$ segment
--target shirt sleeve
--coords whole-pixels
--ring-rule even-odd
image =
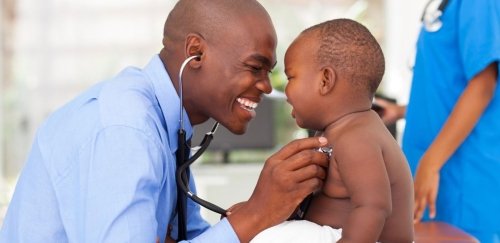
[[[82,203],[82,212],[79,212],[81,221],[80,238],[84,242],[155,242],[158,223],[155,216],[158,202],[160,186],[162,182],[163,168],[162,153],[158,144],[151,138],[141,131],[127,126],[111,126],[100,131],[87,150],[82,156],[89,156],[90,165],[86,176],[82,176],[82,193],[85,193],[85,199]]]
[[[458,34],[460,50],[466,77],[469,81],[471,79],[493,62],[500,60],[500,0],[483,0],[479,1],[471,0],[463,0],[459,9],[459,30]]]
[[[234,230],[227,219],[228,218],[224,218],[216,224],[211,227],[204,232],[193,239],[188,241],[181,241],[185,243],[187,242],[196,243],[216,242],[233,243],[238,243],[240,242]]]

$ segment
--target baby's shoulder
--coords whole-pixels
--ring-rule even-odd
[[[333,148],[333,152],[336,158],[347,158],[352,159],[369,156],[375,156],[383,150],[384,139],[376,133],[370,131],[364,128],[357,126],[353,126],[351,127],[345,127],[344,129],[338,130],[334,132],[325,132],[325,136],[328,140]]]
[[[338,144],[347,144],[363,142],[367,142],[367,139],[372,140],[377,139],[377,135],[371,127],[365,122],[360,123],[353,123],[331,129],[327,129],[324,133],[324,135],[328,140]]]

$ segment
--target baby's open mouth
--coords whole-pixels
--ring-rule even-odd
[[[245,98],[237,98],[237,102],[241,105],[241,107],[248,111],[252,111],[256,109],[254,108],[257,108],[258,104],[259,103],[257,103]]]

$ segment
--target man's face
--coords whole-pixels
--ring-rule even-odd
[[[271,92],[272,88],[270,84],[269,74],[276,62],[275,52],[276,44],[276,37],[273,26],[269,21],[260,19],[248,19],[240,25],[234,23],[229,26],[240,26],[241,28],[228,29],[224,39],[208,42],[209,47],[206,51],[206,59],[202,67],[204,78],[198,81],[204,86],[202,91],[198,93],[205,97],[199,97],[197,107],[202,107],[200,112],[218,121],[232,132],[240,135],[245,132],[249,121],[256,115],[255,110],[261,100],[262,94]]]
[[[317,124],[317,117],[314,115],[318,112],[315,108],[318,102],[319,90],[319,84],[321,80],[321,71],[315,59],[315,54],[317,49],[315,43],[311,37],[301,35],[295,40],[287,50],[285,57],[285,71],[288,81],[285,91],[287,98],[287,102],[292,105],[292,117],[294,117],[298,126],[311,129],[320,130],[319,124]]]

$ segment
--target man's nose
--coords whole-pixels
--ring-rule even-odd
[[[263,79],[258,81],[256,84],[256,88],[260,90],[262,92],[266,94],[270,94],[272,92],[272,88],[271,84],[270,79],[271,78],[267,77]]]

